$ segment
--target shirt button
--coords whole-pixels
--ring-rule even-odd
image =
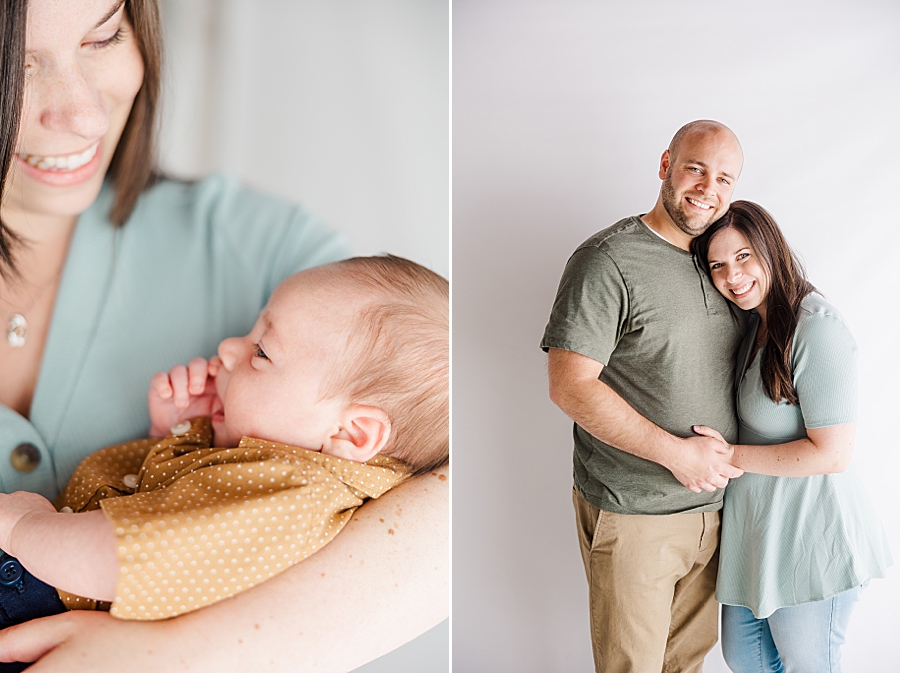
[[[36,469],[41,460],[41,454],[37,447],[31,443],[25,442],[17,446],[12,452],[10,458],[10,462],[17,471],[27,473]]]
[[[138,484],[138,475],[134,474],[128,474],[123,477],[123,482],[126,487],[130,489],[136,488]]]
[[[22,566],[16,559],[9,558],[0,565],[0,585],[9,586],[16,585],[21,579],[24,571]]]
[[[170,433],[173,435],[181,435],[186,433],[190,430],[192,426],[190,421],[186,420],[173,425],[170,429]]]
[[[61,513],[73,513],[74,511],[71,507],[67,506],[65,506],[59,509],[60,514]]]

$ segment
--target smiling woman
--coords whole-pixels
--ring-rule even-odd
[[[746,473],[728,485],[724,504],[716,598],[722,605],[722,650],[729,667],[737,673],[750,673],[765,670],[826,671],[838,673],[847,624],[863,587],[873,578],[884,578],[892,560],[886,536],[852,460],[856,435],[857,346],[841,314],[812,286],[772,215],[751,201],[734,201],[727,214],[693,242],[693,251],[723,296],[749,313],[749,326],[736,360],[740,369],[736,383],[739,444],[733,445],[734,464]],[[698,426],[697,433],[724,441],[715,430]]]
[[[155,168],[154,132],[160,83],[160,47],[157,3],[153,0],[78,0],[66,3],[34,0],[3,3],[0,13],[0,164],[5,176],[0,204],[0,324],[8,325],[8,341],[0,349],[0,490],[29,490],[53,498],[84,455],[95,448],[145,435],[149,426],[146,406],[149,377],[197,354],[212,355],[221,339],[246,332],[278,283],[296,271],[348,256],[347,245],[306,210],[217,177],[187,183],[161,178]],[[442,472],[417,478],[359,512],[340,546],[322,551],[317,563],[302,563],[243,597],[162,625],[128,624],[103,614],[69,613],[31,623],[0,634],[0,659],[28,661],[44,656],[34,670],[113,670],[122,667],[110,653],[128,641],[128,661],[166,670],[155,657],[198,662],[224,671],[253,669],[264,652],[276,671],[314,665],[323,670],[349,670],[414,637],[446,616],[446,475]],[[335,612],[379,615],[332,634]],[[355,644],[334,652],[333,639],[349,635]],[[349,560],[364,554],[365,569]],[[316,637],[296,642],[299,631]],[[197,631],[216,635],[196,641]]]
[[[758,307],[768,292],[768,275],[753,250],[747,237],[735,228],[727,228],[709,249],[709,267],[713,281],[720,293],[729,298],[737,305],[746,310]],[[760,311],[765,312],[764,306]]]
[[[69,14],[65,5],[53,4],[45,7],[36,2],[28,25],[25,79],[24,121],[9,186],[11,196],[5,203],[4,218],[15,224],[31,214],[62,217],[76,217],[96,199],[142,81],[143,61],[121,2],[113,14],[91,27],[77,14]],[[60,96],[60,87],[65,87],[66,96]]]
[[[152,142],[154,117],[158,97],[160,64],[156,6],[150,2],[132,2],[126,14],[124,0],[109,8],[109,2],[94,2],[94,12],[73,12],[68,4],[29,2],[24,71],[25,82],[21,133],[17,141],[14,167],[7,179],[8,195],[4,202],[4,218],[14,227],[25,216],[43,215],[75,218],[96,199],[107,173],[117,188],[117,201],[112,220],[121,225],[152,177],[152,156],[146,152]],[[133,122],[125,128],[131,114]]]
[[[16,139],[4,138],[1,164],[7,168],[2,193],[0,274],[5,280],[0,299],[8,327],[8,343],[18,349],[12,357],[0,357],[0,402],[26,417],[30,412],[53,309],[69,246],[79,216],[96,201],[106,179],[112,189],[109,221],[118,227],[129,217],[142,191],[154,181],[152,141],[159,88],[160,58],[157,9],[154,2],[125,3],[96,0],[82,3],[79,11],[72,11],[72,5],[36,1],[26,6],[7,7],[8,40],[24,33],[25,46],[7,40],[2,65],[5,96],[10,96],[9,132]]]

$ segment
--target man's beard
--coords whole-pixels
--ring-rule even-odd
[[[713,223],[716,211],[712,208],[710,214],[707,220],[698,226],[693,226],[689,220],[687,214],[679,207],[681,204],[676,198],[674,189],[667,173],[662,186],[662,201],[665,209],[678,228],[691,237],[695,237],[701,234]]]

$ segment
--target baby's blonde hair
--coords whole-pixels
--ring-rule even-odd
[[[327,266],[334,287],[343,287],[362,294],[363,307],[350,328],[345,356],[335,363],[321,388],[322,398],[345,396],[353,403],[373,405],[382,409],[391,421],[391,437],[381,452],[411,464],[417,474],[429,471],[446,462],[449,455],[449,282],[441,276],[412,261],[391,255],[347,259]]]

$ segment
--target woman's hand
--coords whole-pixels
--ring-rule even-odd
[[[208,360],[198,357],[191,360],[187,366],[177,365],[168,372],[159,372],[152,377],[148,394],[148,408],[151,420],[150,437],[162,437],[168,435],[172,426],[179,422],[201,416],[211,416],[213,404],[217,396],[215,378],[222,363],[216,355]]]
[[[698,433],[698,436],[678,439],[679,444],[676,451],[670,453],[663,465],[672,472],[673,476],[683,485],[691,491],[698,494],[703,491],[712,492],[726,487],[730,479],[737,478],[743,474],[743,470],[733,464],[733,453],[718,433],[704,426],[695,426],[695,430],[701,427],[717,436],[709,436]]]
[[[678,462],[672,461],[665,465],[681,483],[694,493],[705,491],[711,492],[726,487],[729,480],[741,476],[743,470],[734,463],[734,447],[728,444],[719,432],[707,426],[694,425],[693,429],[699,436],[682,439],[683,447],[677,454]]]
[[[0,661],[37,661],[29,670],[38,673],[46,673],[70,671],[90,671],[100,673],[127,670],[134,668],[159,671],[186,670],[175,661],[166,661],[164,651],[154,655],[152,644],[153,637],[163,640],[166,636],[164,628],[165,622],[128,622],[115,619],[105,612],[77,610],[26,622],[0,631]]]

